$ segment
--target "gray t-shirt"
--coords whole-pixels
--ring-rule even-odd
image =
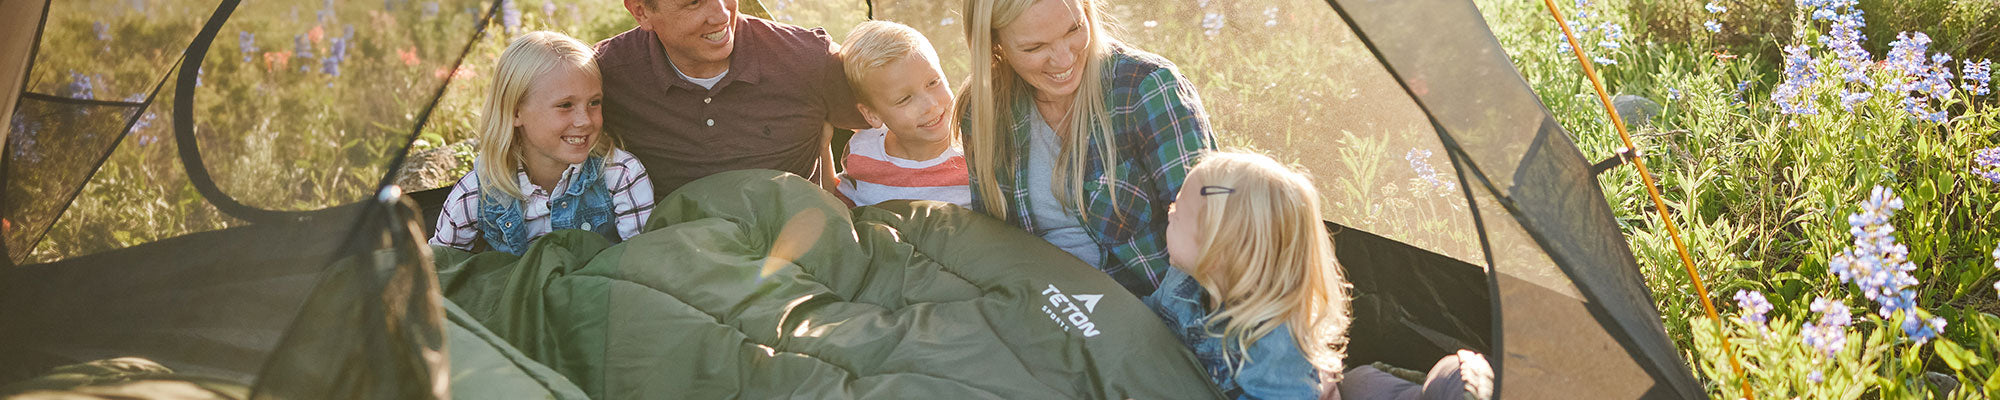
[[[1064,207],[1057,197],[1052,186],[1053,174],[1057,158],[1061,153],[1061,139],[1041,116],[1036,108],[1031,106],[1027,117],[1030,122],[1029,150],[1026,167],[1028,172],[1026,186],[1029,195],[1030,205],[1028,212],[1037,230],[1035,234],[1079,258],[1095,268],[1101,268],[1102,250],[1083,228],[1077,213]]]

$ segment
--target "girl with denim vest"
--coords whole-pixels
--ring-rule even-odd
[[[1158,290],[1144,299],[1182,338],[1209,371],[1217,386],[1232,398],[1319,399],[1322,380],[1337,380],[1349,322],[1348,286],[1334,257],[1332,243],[1318,216],[1319,197],[1309,178],[1261,155],[1222,152],[1204,155],[1188,175],[1174,203],[1168,207],[1167,249],[1172,270],[1165,275]]]
[[[616,148],[601,130],[602,88],[593,50],[581,41],[560,33],[540,31],[521,35],[500,55],[491,91],[484,106],[473,170],[460,180],[449,195],[430,243],[471,251],[490,249],[519,255],[531,241],[556,229],[578,229],[595,232],[616,243],[637,234],[653,207],[652,187],[643,166],[630,154]]]
[[[1227,152],[1205,154],[1188,175],[1175,203],[1169,206],[1166,240],[1171,266],[1158,290],[1142,300],[1162,317],[1205,366],[1216,384],[1232,399],[1387,399],[1482,398],[1480,388],[1491,389],[1491,372],[1480,355],[1467,351],[1442,359],[1423,382],[1406,381],[1371,365],[1342,371],[1348,326],[1350,293],[1330,237],[1319,217],[1320,197],[1310,178],[1263,155]]]

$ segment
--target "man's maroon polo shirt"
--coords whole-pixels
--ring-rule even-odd
[[[843,129],[862,129],[868,126],[857,109],[832,42],[823,29],[807,29],[745,15],[735,23],[735,42],[727,75],[710,90],[680,78],[653,32],[635,28],[596,44],[605,98],[603,114],[606,130],[646,166],[654,183],[655,192],[663,196],[691,181],[718,172],[743,169],[776,169],[819,181],[820,137],[824,123]]]

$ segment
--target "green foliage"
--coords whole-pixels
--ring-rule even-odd
[[[1699,0],[1634,0],[1626,10],[1606,9],[1606,14],[1626,13],[1645,42],[1613,51],[1592,47],[1585,50],[1617,60],[1618,64],[1597,66],[1609,90],[1663,100],[1664,111],[1633,133],[1718,309],[1732,310],[1726,297],[1740,289],[1765,292],[1780,314],[1768,329],[1754,331],[1733,317],[1729,333],[1761,398],[1901,398],[1933,395],[1910,383],[1927,370],[1955,376],[1968,387],[1951,398],[1983,398],[1993,374],[1991,355],[2000,337],[1989,327],[2000,306],[1991,284],[1999,274],[1990,255],[2000,237],[1992,228],[2000,202],[1993,183],[1973,173],[1972,151],[2000,144],[2000,100],[1959,90],[1940,106],[1953,116],[1942,124],[1915,119],[1901,108],[1902,93],[1876,87],[1874,97],[1848,110],[1840,105],[1840,89],[1870,90],[1841,80],[1842,69],[1824,41],[1827,21],[1809,21],[1788,2],[1723,1],[1722,32],[1710,34],[1700,26],[1710,15]],[[1818,295],[1845,297],[1850,305],[1871,303],[1828,271],[1832,258],[1854,246],[1848,218],[1876,184],[1901,195],[1907,207],[1891,219],[1915,269],[1917,302],[1949,322],[1943,338],[1925,346],[1897,340],[1900,325],[1871,318],[1840,357],[1808,357],[1796,336],[1808,302]],[[1732,369],[1694,289],[1633,168],[1619,168],[1599,177],[1643,267],[1667,328],[1718,397],[1736,398],[1742,376]],[[1572,55],[1555,50],[1561,38],[1541,1],[1497,0],[1479,3],[1518,66],[1590,158],[1605,157],[1621,145]],[[1863,1],[1871,28],[1893,29],[1876,16],[1890,13],[1932,23],[1941,52],[1963,47],[1945,43],[1977,43],[1979,34],[1958,35],[1949,21],[1991,13],[1996,7],[1968,2],[1917,2],[1872,9]],[[1782,46],[1810,43],[1820,80],[1801,89],[1818,114],[1787,114],[1771,99],[1785,79]],[[1874,58],[1881,59],[1894,35],[1869,32]],[[1868,76],[1879,83],[1903,78],[1888,68],[1869,68]],[[1825,384],[1804,380],[1810,371],[1823,371]]]

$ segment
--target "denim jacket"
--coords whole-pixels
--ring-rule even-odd
[[[597,233],[616,243],[621,238],[611,217],[614,210],[610,191],[604,181],[602,157],[592,156],[582,164],[567,186],[549,197],[551,230],[582,229]],[[480,205],[480,230],[488,245],[494,250],[520,255],[532,238],[528,234],[520,200],[506,201],[483,195]]]
[[[1168,326],[1197,357],[1220,390],[1231,399],[1317,399],[1320,395],[1319,372],[1307,359],[1294,340],[1288,325],[1282,325],[1250,344],[1247,363],[1243,351],[1208,328],[1207,294],[1203,288],[1188,275],[1177,268],[1169,268],[1158,290],[1142,300],[1164,319]],[[1224,352],[1229,350],[1231,357],[1225,359]]]

